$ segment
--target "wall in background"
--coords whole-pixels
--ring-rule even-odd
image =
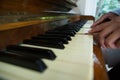
[[[88,15],[90,15],[95,16],[96,12],[97,4],[97,0],[78,0],[77,4],[81,14]]]
[[[76,4],[77,4],[78,7],[73,9],[73,10],[69,12],[71,12],[80,14],[85,15],[90,15],[95,16],[96,12],[97,2],[97,0],[78,0]]]

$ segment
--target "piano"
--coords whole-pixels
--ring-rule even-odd
[[[72,8],[77,7],[77,6],[73,0],[19,0],[1,0],[0,5],[0,80],[49,80],[47,79],[54,80],[108,80],[107,74],[106,72],[104,60],[101,53],[99,46],[93,45],[93,37],[94,36],[85,34],[86,33],[90,30],[90,24],[91,26],[94,20],[94,17],[90,16],[82,15],[73,13],[69,13],[69,12]]]

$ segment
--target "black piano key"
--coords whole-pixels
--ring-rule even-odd
[[[75,24],[76,25],[72,24],[67,24],[69,25],[64,25],[62,28],[62,30],[66,30],[64,31],[69,30],[73,30],[74,32],[78,32],[78,28],[80,28]]]
[[[70,32],[76,34],[76,32],[73,28],[69,27],[58,27],[53,30],[54,31],[67,32],[65,31]]]
[[[16,55],[13,53],[6,52],[0,51],[0,61],[15,65],[29,69],[30,69],[40,72],[44,72],[45,71],[47,67],[42,60],[38,59],[34,57],[25,56],[17,55]]]
[[[55,34],[45,34],[41,35],[41,34],[37,36],[42,36],[46,37],[44,36],[49,37],[54,37],[61,38],[65,38],[67,40],[71,40],[71,37],[68,35]]]
[[[64,45],[63,41],[59,40],[53,40],[43,39],[39,39],[35,37],[31,38],[33,39],[29,39],[23,40],[23,42],[27,40],[32,40],[39,43],[40,42],[41,43],[50,44],[57,45],[64,46]]]
[[[67,30],[75,32],[77,32],[76,28],[78,27],[72,26],[66,26],[61,29],[65,31]]]
[[[49,40],[52,41],[50,40],[55,41],[61,41],[65,44],[68,44],[68,40],[65,38],[52,37],[46,36],[35,36],[37,37],[32,37],[32,39],[36,39],[45,40]]]
[[[70,35],[61,34],[57,34],[47,33],[43,35],[53,36],[64,37],[68,39],[68,40],[72,40]]]
[[[64,36],[64,34],[72,36],[74,36],[76,35],[72,32],[60,31],[54,31],[50,30],[52,31],[48,31],[45,33],[49,33],[58,34],[63,34]]]
[[[64,26],[67,28],[69,28],[75,30],[77,33],[80,29],[81,27],[82,29],[83,25],[88,21],[86,20],[80,20],[73,23],[70,23]]]
[[[65,30],[62,32],[69,32],[74,33],[75,36],[76,32],[77,31],[71,30]]]
[[[68,34],[68,33],[72,36],[74,36],[76,33],[76,31],[70,30],[66,30],[68,29],[64,30],[60,31],[62,30],[56,30],[56,31],[61,32],[65,33],[64,32]]]
[[[16,45],[10,45],[6,47],[6,49],[7,51],[15,53],[21,55],[29,56],[33,56],[41,59],[42,58],[51,59],[49,60],[53,60],[57,57],[56,56],[53,51],[46,49],[35,48],[22,46]]]
[[[49,41],[36,39],[32,39],[30,40],[24,40],[23,43],[26,44],[34,45],[46,47],[56,48],[60,49],[64,49],[65,48],[63,44],[63,42],[50,40]]]

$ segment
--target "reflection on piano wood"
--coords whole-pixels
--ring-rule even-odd
[[[76,6],[76,5],[69,0],[60,0],[58,4],[58,0],[46,0],[42,1],[36,0],[10,0],[12,1],[6,0],[1,0],[0,7],[1,8],[0,13],[1,20],[0,21],[0,39],[1,37],[0,46],[0,79],[4,78],[10,80],[49,80],[47,79],[56,80],[92,80],[94,76],[93,73],[93,61],[92,57],[93,51],[93,40],[91,35],[83,35],[83,33],[85,33],[89,30],[89,26],[92,24],[88,21],[86,24],[86,20],[91,19],[93,19],[93,17],[87,16],[78,16],[77,14],[73,14],[67,13],[71,9]]]

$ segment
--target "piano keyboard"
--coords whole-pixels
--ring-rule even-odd
[[[68,36],[68,39],[73,39],[68,41],[68,44],[63,42],[59,43],[62,44],[64,43],[65,44],[60,47],[61,45],[56,47],[44,45],[40,45],[28,44],[24,43],[17,45],[19,46],[24,48],[25,49],[24,50],[16,46],[9,46],[5,49],[9,51],[5,53],[7,53],[12,54],[16,56],[21,56],[23,60],[28,60],[26,61],[22,61],[27,65],[22,65],[22,68],[21,65],[21,64],[15,65],[9,63],[11,62],[7,61],[0,61],[0,78],[4,80],[4,79],[7,80],[49,80],[47,79],[54,80],[93,80],[93,61],[92,57],[93,53],[93,39],[91,35],[83,35],[91,28],[89,28],[92,23],[91,21],[87,21],[83,28],[82,28],[74,35],[70,35],[71,37]],[[25,52],[25,54],[20,52],[15,52],[14,48],[16,49],[25,51],[26,50],[25,48],[28,47],[28,52]],[[34,67],[35,65],[29,62],[31,61],[34,62],[32,61],[36,62],[37,59],[37,65],[40,65],[39,68]],[[42,52],[41,53],[42,56],[38,57],[38,52],[40,52],[41,50],[38,49],[43,49],[44,53],[42,55]],[[13,59],[13,63],[14,62],[18,61],[21,62],[19,58],[18,60],[19,57],[16,58],[18,59]],[[36,53],[37,56],[35,56],[32,52]],[[21,54],[25,56],[26,57],[22,57]],[[45,55],[50,55],[50,57],[49,57]],[[33,66],[29,66],[30,63]],[[59,34],[57,31],[56,34]],[[45,53],[45,50],[46,51],[48,52]],[[32,54],[28,56],[28,54]],[[14,56],[11,57],[15,58]],[[8,60],[8,57],[4,57],[7,58]],[[54,38],[52,39],[55,40],[55,39]],[[25,68],[28,67],[30,68]],[[14,50],[12,51],[10,50]],[[9,52],[11,51],[11,53]],[[17,53],[17,55],[15,54]],[[52,54],[52,58],[51,56]],[[25,59],[26,58],[28,59]]]

